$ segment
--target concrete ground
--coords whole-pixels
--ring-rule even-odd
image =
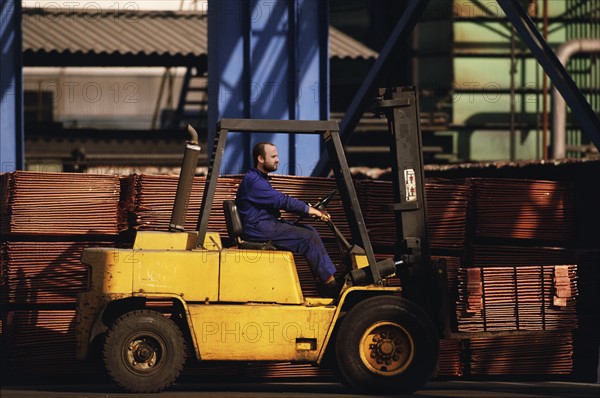
[[[94,385],[42,385],[33,387],[27,386],[3,386],[0,391],[1,398],[126,398],[139,397],[176,398],[278,398],[286,397],[301,398],[350,398],[397,397],[410,396],[393,394],[384,396],[358,394],[337,383],[258,383],[254,384],[244,383],[221,383],[217,384],[178,384],[159,394],[131,394],[120,391],[113,385],[108,384]],[[415,393],[413,397],[443,397],[486,398],[490,397],[511,398],[566,397],[570,398],[581,397],[600,398],[600,384],[594,384],[563,382],[525,382],[493,381],[435,381],[427,384],[425,388]]]

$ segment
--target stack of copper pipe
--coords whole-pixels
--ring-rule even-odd
[[[141,230],[168,230],[176,194],[179,176],[162,176],[141,174],[128,176],[128,188],[124,199],[129,214],[130,226]],[[219,177],[216,190],[208,229],[226,234],[226,229],[222,206],[223,200],[233,199],[241,177]],[[206,177],[196,177],[194,180],[189,202],[185,226],[189,230],[195,230],[198,219],[201,201],[206,181]]]
[[[570,264],[575,262],[575,254],[573,250],[560,247],[539,247],[531,245],[521,246],[492,245],[474,244],[470,246],[470,259],[469,264],[474,267],[485,267],[491,264],[495,266],[512,266],[516,264],[541,265],[551,265]]]
[[[387,209],[386,205],[393,203],[393,192],[392,183],[388,181],[361,180],[357,182],[357,193],[360,199],[360,205],[370,238],[373,245],[390,246],[394,245],[396,241],[396,225],[394,212]]]
[[[178,182],[178,176],[151,175],[143,174],[129,176],[129,183],[133,188],[127,193],[133,197],[127,197],[130,226],[140,230],[168,230]],[[191,214],[198,214],[200,200],[205,179],[195,178],[189,204],[188,213],[188,220]],[[187,218],[186,220],[186,228],[188,227]]]
[[[467,365],[471,374],[564,374],[572,372],[573,337],[572,332],[579,324],[576,303],[578,292],[578,268],[574,251],[569,248],[575,235],[575,211],[573,189],[568,183],[552,181],[480,178],[472,180],[472,197],[469,205],[473,216],[473,229],[466,247],[467,256],[459,273],[458,298],[456,306],[457,328],[459,332],[529,332],[525,337],[517,334],[496,339],[472,338],[465,340],[471,347]],[[541,351],[552,350],[551,345],[545,347],[535,345],[556,337],[556,357],[549,358]],[[535,342],[528,347],[528,341]]]
[[[42,235],[92,235],[117,234],[119,230],[119,204],[120,184],[118,176],[71,173],[49,173],[18,171],[4,175],[6,189],[3,202],[0,226],[1,234]]]
[[[577,294],[577,283],[576,266],[536,266],[476,268],[462,269],[459,273],[459,281],[457,311],[458,330],[462,332],[532,330],[544,331],[553,330],[571,330],[577,328],[576,298]]]
[[[86,289],[88,282],[88,271],[81,263],[81,252],[85,247],[113,245],[119,232],[125,227],[119,205],[121,182],[119,176],[69,173],[46,173],[18,171],[2,175],[1,214],[0,228],[2,235],[2,243],[0,247],[1,293],[0,300],[6,310],[3,314],[3,337],[7,343],[7,356],[12,374],[27,377],[31,375],[57,375],[83,371],[87,367],[74,360],[74,333],[73,328],[77,293]]]
[[[453,339],[440,339],[438,363],[437,368],[437,376],[448,376],[459,377],[463,375],[463,364],[461,360],[461,341]]]
[[[575,208],[573,190],[565,183],[553,181],[505,179],[478,179],[473,181],[474,203],[476,218],[475,232],[478,237],[495,238],[537,240],[547,242],[569,242],[575,234]]]
[[[430,243],[433,248],[444,249],[455,249],[462,250],[465,243],[467,209],[469,186],[462,180],[428,180],[426,184],[427,216],[428,231]]]
[[[468,342],[469,347],[467,351],[469,370],[471,375],[566,375],[572,373],[573,363],[572,355],[573,351],[573,336],[571,331],[558,331],[518,336],[512,336],[477,338],[471,338]]]
[[[33,309],[35,310],[18,310],[10,313],[10,336],[6,335],[8,352],[2,353],[9,359],[11,374],[17,377],[23,377],[25,381],[37,380],[40,375],[52,377],[60,377],[65,375],[81,377],[86,374],[97,374],[97,366],[84,363],[76,360],[74,347],[75,335],[74,327],[75,317],[75,309],[57,310]]]
[[[465,235],[469,186],[462,180],[455,181],[451,180],[430,180],[426,181],[427,222],[430,246],[436,249],[455,249],[462,250],[465,242]],[[393,246],[396,242],[396,228],[395,213],[386,207],[394,202],[392,182],[388,181],[380,181],[362,180],[357,182],[357,189],[364,217],[373,245]]]
[[[88,273],[87,268],[81,264],[81,254],[84,248],[94,246],[109,246],[111,242],[3,242],[1,249],[1,266],[3,278],[3,293],[1,299],[3,303],[18,304],[74,304],[77,293],[86,289],[88,285]]]
[[[514,240],[495,245],[477,240],[466,244],[467,207],[471,190],[465,181],[429,180],[426,185],[429,235],[432,250],[461,250],[468,245],[471,259],[468,266],[482,267],[478,270],[460,269],[461,257],[433,256],[434,265],[442,262],[447,271],[449,292],[457,297],[458,330],[467,332],[527,330],[540,331],[525,338],[509,337],[498,339],[470,338],[463,343],[471,344],[465,370],[460,362],[461,344],[455,340],[443,340],[440,344],[439,375],[482,374],[562,374],[571,370],[572,337],[569,330],[576,327],[575,299],[578,289],[575,266],[559,270],[549,265],[574,264],[572,251],[562,248],[532,247],[531,241],[568,242],[573,229],[574,209],[565,184],[544,181],[498,180],[482,179],[475,182],[476,238],[518,238],[520,246],[514,246]],[[73,303],[75,293],[87,283],[85,271],[79,264],[79,254],[84,247],[104,243],[87,241],[90,234],[113,234],[127,227],[150,230],[167,230],[178,180],[177,176],[134,175],[123,178],[104,176],[17,172],[2,175],[2,233],[47,235],[80,235],[81,242],[5,242],[2,251],[3,303],[31,306],[26,310],[11,310],[2,322],[16,342],[10,353],[11,363],[23,371],[62,372],[79,369],[80,365],[73,361]],[[393,201],[391,181],[358,181],[356,185],[362,209],[378,259],[388,258],[396,242],[394,213],[384,208]],[[273,175],[273,187],[312,204],[337,187],[333,179]],[[219,178],[208,229],[227,235],[221,204],[223,200],[234,198],[241,176],[224,176]],[[283,364],[242,370],[245,374],[269,377],[314,377],[328,373],[295,365]],[[318,296],[314,275],[303,256],[294,255],[304,296]],[[186,229],[195,230],[205,177],[195,177],[186,224]],[[333,235],[325,224],[307,219],[307,223],[317,228],[340,273],[344,271]],[[327,209],[338,227],[350,239],[349,229],[340,199],[337,193]],[[119,188],[121,192],[121,207],[129,212],[128,223],[123,223],[118,211]],[[48,369],[47,364],[55,355],[59,366]],[[557,354],[551,358],[542,352],[553,349]],[[556,347],[544,346],[535,344],[548,340]],[[47,348],[41,341],[45,336],[52,343]],[[481,277],[467,280],[468,271]],[[486,351],[498,354],[495,363]],[[534,338],[531,349],[521,348]],[[514,364],[522,360],[532,368]],[[242,369],[226,366],[234,374]],[[35,306],[52,305],[53,311]],[[294,216],[283,214],[286,219],[295,220]],[[33,352],[42,353],[36,359]]]

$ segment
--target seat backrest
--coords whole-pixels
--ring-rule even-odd
[[[223,203],[223,207],[227,230],[228,234],[230,238],[236,241],[241,237],[243,230],[242,224],[237,208],[236,204],[234,200],[224,200]]]

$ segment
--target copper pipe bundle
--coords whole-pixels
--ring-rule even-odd
[[[2,200],[0,229],[2,234],[53,235],[88,235],[117,234],[119,230],[119,201],[120,185],[118,176],[70,173],[47,173],[23,171],[17,171],[3,176],[5,189]]]
[[[125,198],[131,227],[143,230],[167,230],[173,209],[178,180],[178,176],[132,175],[128,177],[128,186]],[[234,199],[238,184],[241,179],[240,175],[230,177],[219,177],[216,190],[209,222],[209,229],[226,235],[226,229],[222,206],[223,200]],[[189,203],[185,227],[189,230],[194,230],[197,224],[202,196],[206,180],[206,177],[195,177]]]
[[[468,359],[471,375],[541,375],[550,374],[555,375],[572,373],[573,364],[573,337],[570,331],[552,332],[517,336],[508,336],[488,338],[473,338],[469,340]]]
[[[88,272],[87,267],[81,264],[81,254],[84,248],[94,246],[109,246],[111,242],[4,242],[1,247],[2,291],[1,302],[15,304],[74,304],[77,293],[86,289],[88,284]]]
[[[488,245],[474,244],[470,247],[471,257],[470,266],[477,267],[485,267],[490,265],[497,266],[513,266],[516,264],[541,265],[551,265],[570,264],[575,262],[575,255],[573,251],[565,248],[557,247],[518,246]]]
[[[9,337],[8,352],[3,354],[9,358],[10,364],[11,376],[21,376],[29,378],[33,375],[60,376],[65,374],[76,375],[90,374],[97,371],[96,367],[75,360],[74,343],[75,339],[74,332],[75,310],[55,310],[33,309],[24,311],[14,311],[9,314],[11,321],[10,326],[11,332]]]
[[[475,233],[479,237],[519,239],[532,239],[550,242],[569,242],[575,234],[575,206],[572,191],[566,183],[552,181],[504,179],[479,179],[473,181],[474,195],[474,205],[476,217]]]
[[[461,359],[461,340],[445,339],[440,339],[439,348],[439,353],[437,369],[437,376],[453,376],[458,377],[463,375],[463,365]]]
[[[393,203],[393,194],[392,183],[388,181],[359,180],[357,186],[357,193],[360,199],[361,210],[367,227],[372,244],[377,245],[390,246],[395,244],[396,238],[395,213],[385,208],[387,204]]]
[[[178,177],[176,176],[132,175],[128,177],[129,179],[129,184],[133,187],[130,191],[133,197],[127,197],[130,225],[131,227],[142,230],[167,230],[174,203]],[[188,213],[188,219],[190,214],[198,212],[201,195],[201,190],[205,183],[198,178],[194,180],[194,188],[190,197],[190,201]],[[192,224],[190,219],[190,229]]]
[[[462,249],[464,245],[467,213],[467,203],[469,188],[462,180],[457,181],[447,180],[434,180],[426,182],[427,209],[427,221],[430,244],[432,248],[443,249]],[[357,183],[357,189],[366,225],[370,232],[371,240],[374,245],[390,246],[396,244],[396,230],[395,213],[385,207],[393,202],[393,189],[391,181],[382,181],[362,180]]]
[[[458,327],[459,332],[505,331],[518,330],[571,330],[577,328],[576,298],[577,294],[577,267],[573,265],[566,266],[536,266],[473,268],[461,269],[459,273],[458,301],[456,306]]]
[[[461,180],[430,180],[426,183],[427,213],[427,221],[429,238],[432,248],[445,249],[457,249],[462,250],[465,243],[466,231],[467,205],[468,201],[469,187]]]

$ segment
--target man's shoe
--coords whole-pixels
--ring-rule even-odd
[[[328,283],[323,283],[320,287],[320,293],[322,297],[331,298],[337,298],[339,295],[344,285],[344,280],[342,279],[338,280],[337,278],[332,281]]]

